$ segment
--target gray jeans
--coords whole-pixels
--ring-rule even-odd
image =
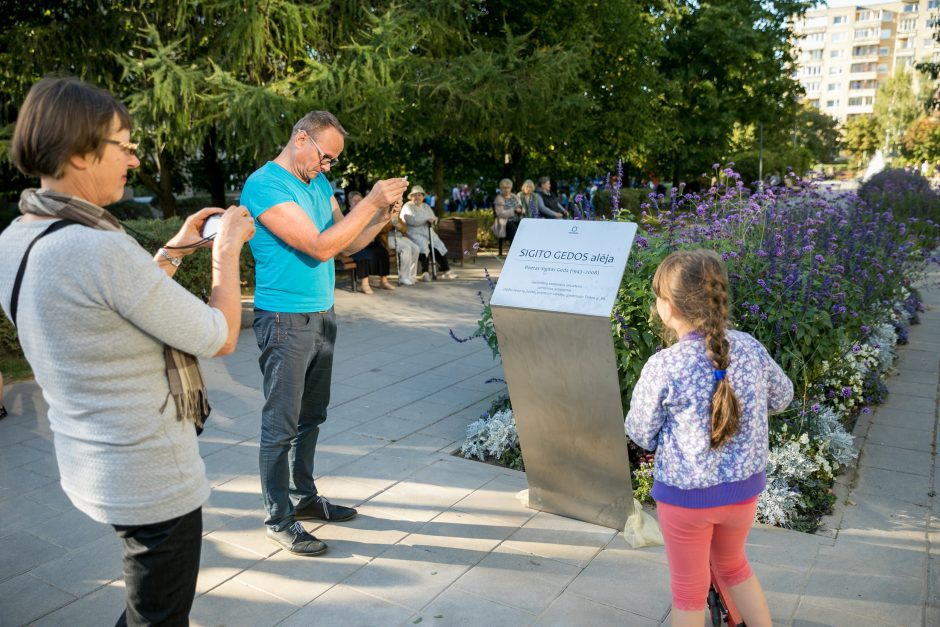
[[[313,477],[314,458],[320,425],[326,420],[329,401],[336,329],[335,314],[332,308],[324,312],[300,313],[279,313],[256,309],[253,326],[261,353],[259,361],[263,377],[264,406],[262,412],[262,428],[260,440],[260,473],[262,493],[267,515],[265,524],[279,531],[294,523],[294,506],[305,506],[318,494]]]

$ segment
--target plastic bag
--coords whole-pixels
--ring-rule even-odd
[[[657,521],[648,513],[644,511],[638,500],[633,498],[633,512],[627,519],[623,532],[624,539],[632,548],[637,549],[652,546],[660,546],[664,544],[662,534]]]

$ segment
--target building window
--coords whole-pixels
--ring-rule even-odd
[[[838,32],[832,34],[831,41],[835,43],[847,41],[848,37],[848,32]]]
[[[875,17],[874,12],[869,10],[862,10],[856,12],[855,19],[856,22],[868,21]]]
[[[879,56],[888,56],[889,54],[889,48],[887,47],[880,47],[878,52]]]
[[[877,72],[882,73],[886,73],[888,70],[888,65],[883,63],[882,64],[878,64],[877,68]]]
[[[907,4],[903,6],[902,12],[907,13],[916,13],[920,10],[918,4],[913,3],[911,4]]]
[[[832,66],[834,67],[830,67],[829,72],[830,75],[841,75],[845,69],[841,66]]]
[[[928,4],[927,6],[928,10],[940,8],[940,0],[928,0]]]
[[[872,96],[868,96],[864,97],[864,104],[867,105],[872,105],[873,103],[874,97]]]
[[[827,91],[834,91],[838,90],[839,86],[839,83],[828,83],[827,86]]]
[[[812,33],[804,36],[804,38],[807,42],[814,43],[823,42],[825,39],[825,32],[815,32],[817,33]]]
[[[821,60],[823,57],[823,49],[813,50],[805,52],[805,57],[809,60]]]
[[[866,39],[873,38],[877,36],[877,30],[872,28],[860,28],[854,30],[854,39]]]
[[[841,58],[844,54],[845,51],[840,49],[841,50],[834,50],[830,51],[830,58],[834,59],[837,58]]]
[[[848,98],[848,106],[861,106],[862,104],[862,99],[863,98],[859,97]]]
[[[906,31],[915,30],[917,26],[917,22],[916,18],[907,18],[900,21],[898,31]]]
[[[843,15],[838,15],[840,16],[834,16],[832,20],[832,24],[835,25],[845,24],[847,21],[847,16]]]
[[[836,100],[827,100],[826,103],[826,108],[834,108],[839,106],[840,102],[837,98]]]
[[[929,48],[933,47],[935,41],[931,38],[926,38],[923,43],[923,47],[925,48]]]
[[[804,75],[809,76],[816,76],[821,74],[821,66],[816,65],[812,66],[808,66],[804,68]]]
[[[819,91],[820,84],[817,80],[813,82],[806,83],[805,87],[807,92],[815,92]]]

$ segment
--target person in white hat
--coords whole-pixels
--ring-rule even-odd
[[[447,249],[434,230],[428,227],[434,225],[438,220],[433,211],[424,201],[426,195],[424,189],[419,185],[414,185],[408,196],[409,200],[402,208],[400,217],[408,227],[407,236],[420,248],[419,261],[421,265],[421,281],[430,281],[429,266],[430,245],[434,245],[435,260],[443,278],[448,279],[456,279],[459,275],[450,269],[447,257]]]

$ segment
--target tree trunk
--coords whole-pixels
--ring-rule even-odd
[[[146,158],[149,168],[136,170],[136,175],[146,188],[150,190],[156,198],[165,218],[174,217],[178,214],[175,197],[172,192],[172,169],[174,162],[172,157],[163,149],[157,156],[156,161],[151,157]]]
[[[166,149],[162,149],[158,154],[158,162],[159,180],[155,190],[164,218],[176,217],[178,214],[176,200],[172,190],[172,178],[175,161],[171,154]]]
[[[444,208],[444,161],[441,149],[437,146],[432,146],[432,165],[433,169],[432,184],[432,189],[435,196],[435,205],[434,210],[436,215],[440,216],[443,212]]]
[[[204,139],[203,150],[203,163],[207,179],[208,189],[211,197],[211,201],[214,206],[224,208],[228,205],[225,196],[225,178],[221,163],[219,161],[217,149],[217,132],[215,126],[211,126]]]
[[[508,149],[508,153],[510,157],[508,164],[504,158],[503,171],[503,177],[513,180],[513,189],[517,191],[521,189],[521,185],[524,179],[523,160],[523,155],[522,148],[517,143],[513,142]]]

